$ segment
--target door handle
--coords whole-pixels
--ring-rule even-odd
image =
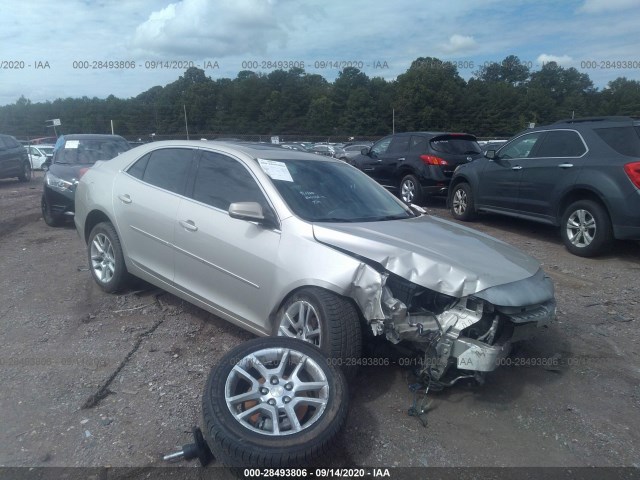
[[[401,158],[396,159],[400,162],[405,161],[405,157],[401,157]]]
[[[520,170],[524,167],[520,166],[514,166],[513,165],[512,170]]]
[[[198,228],[193,221],[189,220],[185,221],[179,221],[179,222],[182,227],[189,231],[193,231],[194,232],[198,230]]]
[[[558,167],[561,168],[565,169],[573,167],[573,164],[567,163],[562,163],[564,164],[559,164]]]
[[[129,195],[127,194],[121,194],[117,196],[122,203],[128,204],[132,203],[132,201]]]

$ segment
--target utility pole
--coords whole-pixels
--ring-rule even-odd
[[[183,106],[184,116],[185,122],[185,126],[187,138],[188,141],[189,139],[189,135],[187,119],[186,107],[184,103]]]

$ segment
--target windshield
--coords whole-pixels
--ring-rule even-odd
[[[55,163],[62,164],[93,164],[98,161],[103,160],[109,160],[130,149],[129,145],[126,141],[118,139],[109,138],[107,139],[94,139],[66,140],[63,146],[56,152]]]
[[[38,147],[39,150],[46,155],[50,155],[53,154],[53,147],[51,146],[47,146],[49,147]]]
[[[275,186],[289,207],[299,217],[310,222],[366,222],[409,218],[415,216],[410,209],[382,187],[361,172],[345,163],[340,163],[304,160],[259,160],[260,165],[271,178]]]

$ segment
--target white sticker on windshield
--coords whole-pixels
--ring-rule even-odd
[[[284,162],[274,161],[272,160],[258,159],[259,164],[265,173],[274,180],[281,180],[289,182],[294,182],[287,167]]]
[[[64,148],[67,149],[77,149],[79,145],[79,140],[69,140],[65,142],[65,144]]]

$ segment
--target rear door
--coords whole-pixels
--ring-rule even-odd
[[[484,206],[503,210],[514,211],[518,210],[519,194],[519,186],[524,160],[535,153],[536,146],[545,132],[533,132],[521,135],[508,143],[496,153],[497,158],[486,162],[481,175],[478,187],[477,202],[478,206]]]
[[[518,199],[518,210],[549,220],[554,220],[556,200],[567,187],[574,184],[588,148],[580,135],[576,130],[566,130],[554,130],[546,132],[531,157],[522,159],[518,162],[521,166]]]
[[[398,187],[398,182],[396,173],[401,165],[406,162],[409,149],[409,142],[411,137],[408,135],[395,135],[392,139],[386,152],[379,157],[377,176],[378,181],[383,185],[392,188]]]
[[[114,183],[113,196],[113,204],[119,230],[127,256],[137,267],[167,283],[172,283],[174,275],[174,232],[178,208],[182,199],[196,150],[187,148],[161,148],[142,157],[125,172],[118,173]]]

